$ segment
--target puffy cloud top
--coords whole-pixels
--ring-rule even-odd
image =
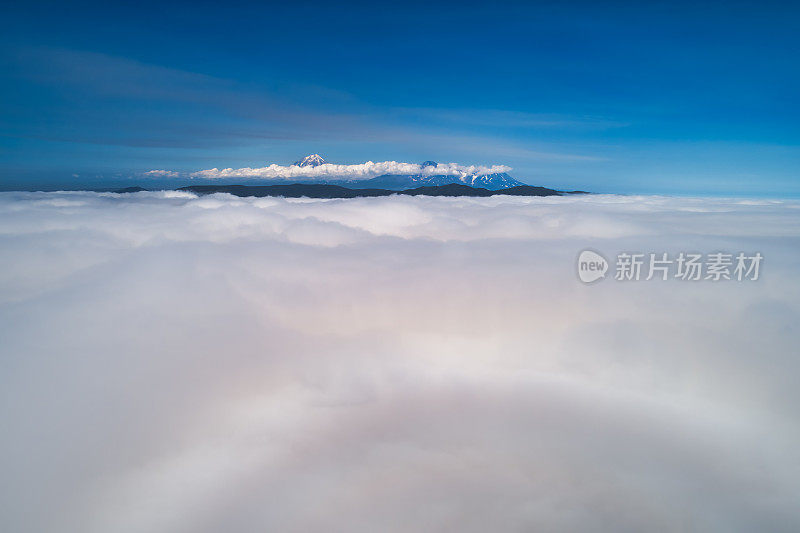
[[[165,170],[150,170],[144,174],[151,177],[168,177],[175,178],[181,176],[177,171]]]
[[[284,166],[274,164],[259,168],[228,168],[222,169],[214,168],[191,173],[191,177],[208,179],[231,178],[284,179],[335,179],[364,180],[387,174],[414,175],[450,175],[462,177],[472,175],[481,175],[509,172],[512,168],[504,165],[483,166],[479,165],[463,165],[455,163],[445,163],[434,166],[393,161],[374,162],[369,161],[360,164],[346,165],[325,163],[317,166],[300,166],[296,165]],[[166,171],[150,171],[149,174]]]

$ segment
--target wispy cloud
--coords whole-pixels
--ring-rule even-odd
[[[17,66],[26,76],[47,84],[57,84],[63,89],[75,88],[95,94],[111,97],[120,97],[178,102],[210,102],[215,92],[232,90],[237,85],[233,81],[200,73],[143,62],[124,57],[89,51],[40,46],[19,48],[16,53]]]
[[[495,128],[520,129],[555,130],[561,129],[572,130],[602,130],[626,127],[629,123],[596,116],[547,113],[536,113],[497,109],[447,109],[425,108],[394,108],[391,112],[417,118],[424,118],[435,123],[457,127],[470,126],[485,126]]]
[[[297,140],[372,146],[376,144],[435,154],[448,154],[448,159],[469,155],[488,162],[506,157],[532,161],[544,159],[556,161],[598,160],[597,154],[577,152],[574,145],[520,140],[500,130],[510,128],[593,128],[610,127],[611,122],[599,118],[544,115],[498,110],[480,111],[376,107],[345,93],[314,86],[295,86],[282,90],[102,53],[53,47],[20,48],[9,65],[9,71],[26,80],[55,89],[61,98],[68,97],[74,101],[70,106],[31,110],[29,117],[16,123],[11,133],[16,136],[37,140],[145,148],[202,149],[261,146],[268,140],[288,143]]]

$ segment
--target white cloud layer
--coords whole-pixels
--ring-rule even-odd
[[[284,166],[274,164],[259,168],[220,169],[216,168],[191,173],[190,177],[209,179],[232,178],[281,179],[289,180],[301,178],[310,180],[317,179],[321,180],[332,179],[364,180],[387,174],[395,174],[450,175],[462,177],[475,174],[480,175],[507,172],[512,168],[504,165],[485,166],[475,165],[462,165],[454,163],[441,163],[436,166],[424,167],[420,164],[391,161],[377,162],[368,161],[360,164],[344,165],[327,163],[322,165],[301,167],[296,165]]]
[[[146,176],[157,178],[176,178],[180,176],[180,172],[175,171],[159,169],[157,170],[152,170],[145,172]]]
[[[797,531],[800,526],[800,400],[797,343],[800,314],[800,203],[599,196],[559,198],[459,198],[397,197],[344,200],[250,199],[163,192],[122,195],[85,193],[0,193],[0,350],[1,358],[0,530],[68,533],[310,531]],[[612,256],[621,251],[760,251],[765,257],[761,280],[749,283],[613,282],[582,286],[574,275],[574,257],[587,246]]]

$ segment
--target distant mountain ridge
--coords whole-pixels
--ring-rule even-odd
[[[226,193],[242,197],[265,197],[270,196],[294,198],[302,197],[331,199],[338,198],[377,197],[394,195],[468,197],[487,197],[497,195],[532,196],[557,196],[575,193],[558,191],[551,189],[526,185],[517,186],[499,190],[492,190],[455,183],[435,186],[423,186],[399,191],[376,188],[350,188],[332,184],[308,184],[296,183],[294,184],[266,185],[196,185],[179,188],[178,190],[202,195],[218,193]]]
[[[426,175],[427,174],[397,175],[389,174],[366,180],[358,181],[341,181],[343,185],[354,188],[381,188],[395,190],[402,190],[422,186],[441,186],[451,184],[460,184],[475,187],[479,187],[491,190],[497,190],[526,185],[505,173],[492,173],[490,174],[469,174],[464,176],[440,174]]]

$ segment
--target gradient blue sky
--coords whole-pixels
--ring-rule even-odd
[[[562,188],[612,192],[792,196],[800,194],[800,4],[727,2],[540,2],[347,4],[269,3],[18,3],[6,6],[0,43],[0,188],[146,183],[138,174],[151,169],[192,170],[288,163],[315,151],[338,163],[388,160],[510,165],[512,175],[525,182]]]

